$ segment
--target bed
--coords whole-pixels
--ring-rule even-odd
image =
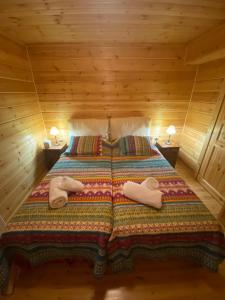
[[[97,276],[102,276],[106,267],[106,248],[112,229],[112,201],[111,170],[111,156],[69,157],[63,155],[19,209],[9,223],[6,231],[2,236],[1,241],[1,252],[0,275],[2,287],[6,283],[9,271],[9,265],[11,261],[18,258],[29,262],[32,266],[52,260],[64,258],[83,257],[94,262],[94,274]],[[85,188],[83,192],[69,194],[69,201],[66,206],[60,209],[50,209],[48,204],[49,182],[52,178],[59,175],[66,175],[84,182]]]
[[[216,271],[219,265],[225,257],[225,244],[223,232],[218,222],[195,194],[186,184],[160,153],[155,149],[153,156],[116,156],[112,157],[113,212],[113,231],[108,246],[108,251],[109,261],[114,271],[118,271],[131,269],[137,257],[155,259],[169,259],[172,257],[182,257],[194,259],[211,270]],[[163,203],[163,207],[159,210],[147,206],[133,201],[124,196],[122,190],[123,184],[128,180],[140,183],[149,176],[153,176],[159,181],[160,189],[163,193],[162,199]]]

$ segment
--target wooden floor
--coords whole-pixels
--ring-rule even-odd
[[[107,273],[104,278],[100,280],[95,279],[92,273],[90,266],[84,262],[70,264],[67,262],[57,263],[53,263],[41,266],[33,270],[29,269],[23,269],[20,274],[16,283],[14,295],[6,297],[6,299],[15,300],[29,299],[36,300],[103,300],[145,300],[149,299],[154,300],[173,299],[192,300],[225,299],[225,263],[222,264],[218,273],[213,273],[189,261],[175,260],[177,261],[153,262],[138,262],[132,272],[115,274]],[[219,212],[220,206],[193,178],[190,172],[180,161],[177,166],[177,170],[215,215]]]

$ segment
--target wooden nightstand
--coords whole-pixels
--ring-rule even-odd
[[[48,169],[51,169],[56,162],[60,157],[60,156],[67,148],[68,147],[66,143],[62,143],[62,144],[55,146],[57,145],[52,145],[50,148],[46,149],[44,149],[45,153],[45,157],[46,165]]]
[[[176,144],[174,143],[170,143],[172,144],[168,145],[164,142],[158,141],[156,144],[156,146],[161,153],[172,166],[175,167],[180,147]]]

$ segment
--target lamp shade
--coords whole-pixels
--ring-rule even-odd
[[[171,125],[167,128],[166,132],[170,135],[172,135],[176,134],[176,130],[175,126]]]
[[[59,130],[55,127],[52,127],[50,130],[50,134],[55,136],[59,134]]]

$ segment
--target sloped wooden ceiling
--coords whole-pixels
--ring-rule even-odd
[[[164,137],[167,125],[174,124],[177,128],[177,138],[182,130],[191,96],[196,73],[196,66],[186,65],[185,60],[186,53],[185,44],[212,28],[218,26],[225,21],[225,0],[9,0],[1,0],[0,5],[0,33],[27,45],[46,128],[48,132],[51,125],[67,130],[68,120],[72,117],[86,116],[91,117],[147,115],[151,118],[152,131],[154,135],[159,134]]]
[[[146,42],[169,43],[185,43],[198,36],[212,27],[225,20],[225,0],[0,0],[0,31],[2,34],[25,43],[74,42],[106,41],[125,42]]]

